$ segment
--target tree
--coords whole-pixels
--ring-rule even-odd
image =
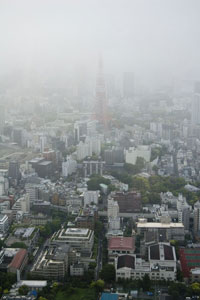
[[[0,242],[0,250],[4,247],[4,243],[1,239]]]
[[[95,222],[95,229],[94,227],[95,236],[97,237],[102,233],[104,226],[102,222],[98,220],[96,221]]]
[[[47,300],[47,298],[41,296],[40,295],[39,300]]]
[[[25,243],[21,242],[14,242],[16,243],[12,243],[10,247],[13,248],[18,248],[27,249],[27,245]]]
[[[194,283],[192,283],[191,286],[192,290],[195,295],[200,295],[200,284],[196,282]]]
[[[99,279],[100,280],[94,281],[92,282],[90,286],[93,288],[95,288],[97,292],[98,293],[103,291],[105,283],[103,280]]]
[[[29,289],[26,285],[22,285],[18,290],[19,294],[22,295],[27,295],[29,291]]]
[[[104,280],[106,283],[110,283],[115,280],[115,269],[114,265],[109,264],[105,264],[107,265],[104,265],[100,273],[100,278]]]
[[[151,281],[148,274],[145,274],[142,281],[143,281],[143,288],[145,291],[149,291],[151,287]]]

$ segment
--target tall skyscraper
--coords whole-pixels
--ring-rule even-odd
[[[108,119],[107,103],[106,92],[104,77],[103,72],[103,64],[101,58],[99,61],[99,68],[96,83],[96,96],[95,115],[95,119],[99,121],[99,123],[103,125],[105,129],[107,127]]]
[[[0,105],[0,134],[4,133],[3,132],[3,130],[5,123],[5,107],[2,105]]]
[[[126,98],[133,98],[134,96],[134,73],[132,72],[125,72],[123,76],[123,96]]]
[[[200,82],[196,82],[194,86],[194,95],[192,101],[192,125],[195,126],[200,125]]]

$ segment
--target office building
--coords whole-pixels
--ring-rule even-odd
[[[141,194],[138,192],[133,191],[131,192],[126,192],[128,193],[121,192],[117,192],[113,197],[114,201],[118,201],[117,202],[119,206],[119,212],[122,213],[129,213],[140,212],[141,208]]]
[[[52,241],[69,245],[72,248],[76,250],[82,254],[82,255],[90,257],[92,253],[92,251],[94,240],[94,233],[92,230],[84,228],[68,228],[66,229],[62,229],[55,233],[52,238]]]
[[[184,241],[185,237],[184,225],[181,223],[173,223],[169,221],[163,222],[147,222],[147,220],[145,219],[139,219],[139,221],[137,224],[137,233],[139,234],[143,234],[146,232],[155,232],[162,235],[163,231],[166,236],[167,240],[172,240]]]
[[[89,161],[83,161],[83,167],[84,177],[88,177],[94,174],[97,174],[102,176],[103,174],[105,162],[100,160],[96,161],[92,160],[87,160]]]
[[[9,226],[9,222],[8,217],[7,215],[0,214],[0,232],[1,234],[5,234],[8,230]]]
[[[197,126],[200,125],[200,82],[196,82],[194,85],[194,93],[192,101],[192,124],[193,126]]]

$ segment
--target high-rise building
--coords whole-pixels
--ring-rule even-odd
[[[134,73],[132,72],[125,72],[123,78],[123,96],[126,98],[133,98],[134,96]]]
[[[194,86],[194,95],[192,101],[192,125],[195,126],[200,125],[200,82],[196,82]]]
[[[9,161],[9,166],[8,175],[11,179],[16,181],[16,183],[18,182],[21,176],[20,173],[19,167],[19,163],[16,161],[11,161],[10,163]]]
[[[3,132],[3,130],[5,123],[5,107],[2,105],[0,105],[0,134],[4,133]]]
[[[101,123],[106,129],[108,122],[108,113],[107,104],[106,91],[104,78],[103,71],[103,64],[101,58],[99,61],[99,68],[96,83],[96,96],[95,115],[95,119],[99,121],[100,125]]]

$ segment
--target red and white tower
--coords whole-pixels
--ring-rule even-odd
[[[100,57],[99,62],[98,71],[96,83],[96,95],[95,114],[95,119],[99,121],[100,125],[101,124],[106,128],[108,124],[108,116],[107,105],[106,90],[103,72],[103,63],[101,58]]]

